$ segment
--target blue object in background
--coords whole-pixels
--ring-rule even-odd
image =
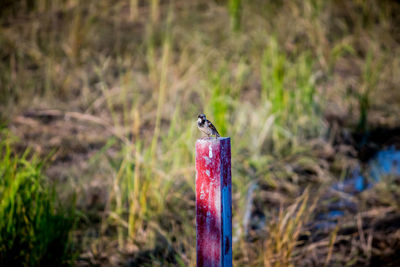
[[[331,188],[334,190],[346,193],[346,194],[355,195],[373,187],[375,183],[381,181],[384,176],[391,175],[400,175],[400,150],[396,150],[394,146],[387,149],[379,151],[368,163],[368,177],[364,176],[359,168],[353,170],[350,176],[343,181],[333,184]],[[330,204],[333,207],[325,213],[318,214],[316,228],[321,229],[325,229],[336,225],[335,221],[345,215],[345,211],[354,203],[340,199]]]

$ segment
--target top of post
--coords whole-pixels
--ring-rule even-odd
[[[200,144],[211,143],[218,143],[222,141],[229,140],[230,140],[230,137],[216,137],[218,138],[212,137],[205,137],[207,138],[203,138],[197,139],[196,143],[202,143]]]

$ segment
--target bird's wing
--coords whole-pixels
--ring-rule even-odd
[[[212,131],[216,133],[217,136],[220,136],[219,132],[217,130],[213,124],[208,120],[207,119],[207,123],[209,127]]]

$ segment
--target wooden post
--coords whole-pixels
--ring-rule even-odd
[[[228,267],[232,266],[232,213],[231,204],[232,200],[231,193],[231,151],[230,138],[215,138],[197,139],[196,146],[196,223],[197,267]]]

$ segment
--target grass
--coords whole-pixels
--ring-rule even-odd
[[[241,0],[230,0],[228,5],[229,7],[229,11],[231,18],[231,24],[232,28],[234,31],[238,31],[240,29],[241,21],[242,5]]]
[[[0,265],[5,266],[17,266],[68,265],[72,264],[73,257],[70,239],[70,234],[74,224],[74,214],[67,206],[63,206],[59,203],[54,190],[44,178],[42,172],[42,162],[36,157],[29,158],[29,150],[20,155],[14,153],[10,136],[2,130],[1,134],[0,151],[1,158],[0,167],[1,178],[0,185],[0,214],[2,219],[0,223]]]
[[[387,1],[361,1],[345,2],[314,0],[300,1],[249,2],[236,0],[218,1],[153,1],[119,0],[114,2],[65,0],[61,1],[8,1],[2,4],[0,19],[0,68],[1,118],[22,137],[22,145],[34,147],[45,156],[55,149],[53,163],[56,172],[66,173],[64,182],[68,189],[63,198],[77,192],[77,208],[84,215],[75,239],[83,239],[80,258],[92,264],[109,264],[126,263],[126,258],[132,257],[135,264],[194,266],[195,252],[194,212],[195,208],[194,161],[193,143],[199,137],[195,125],[196,114],[205,113],[213,121],[222,135],[232,137],[234,224],[239,228],[234,252],[236,265],[283,265],[307,258],[307,253],[299,248],[297,237],[312,217],[310,206],[315,200],[303,191],[306,185],[321,187],[339,178],[337,173],[344,173],[352,159],[336,145],[335,122],[354,130],[364,131],[376,124],[375,113],[384,126],[394,125],[399,96],[395,89],[400,77],[398,34],[398,4]],[[246,241],[241,218],[246,210],[247,189],[252,182],[260,184],[259,200],[263,210],[281,210],[271,213],[264,230],[272,234],[257,237],[267,250],[253,249],[254,243]],[[24,112],[47,108],[59,110],[68,114],[61,118],[27,117]],[[322,264],[336,259],[335,235],[324,246]],[[102,262],[104,255],[117,255],[117,262]],[[269,203],[262,192],[268,192],[280,201]],[[102,195],[88,192],[93,184],[101,188]],[[96,208],[86,204],[96,198]]]
[[[304,225],[313,210],[313,207],[308,207],[309,193],[307,189],[291,206],[287,208],[286,213],[282,210],[280,210],[279,214],[276,218],[276,221],[271,223],[268,230],[270,234],[269,238],[265,241],[263,255],[263,260],[264,266],[294,266],[292,260],[295,247],[301,242],[298,240]]]

